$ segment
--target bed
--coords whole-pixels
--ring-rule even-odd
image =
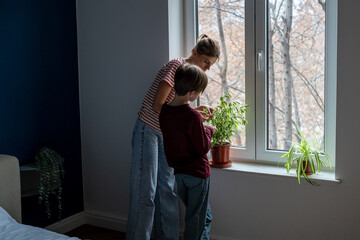
[[[70,237],[40,228],[28,225],[21,224],[21,199],[20,178],[19,163],[17,158],[12,156],[0,154],[0,240],[37,240],[41,239],[52,240],[75,240],[80,238]]]

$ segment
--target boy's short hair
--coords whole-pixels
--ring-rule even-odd
[[[195,65],[187,63],[183,63],[185,64],[180,65],[176,71],[174,76],[175,84],[174,89],[177,95],[182,96],[186,95],[189,92],[193,91],[202,93],[205,89],[207,87],[208,81],[207,75],[205,73],[202,69]]]

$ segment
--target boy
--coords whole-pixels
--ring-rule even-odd
[[[210,166],[206,155],[210,148],[211,138],[214,132],[213,128],[208,126],[204,126],[202,122],[202,117],[200,113],[189,106],[188,102],[193,102],[206,88],[208,81],[206,74],[199,67],[186,63],[179,67],[175,73],[175,98],[170,102],[163,105],[159,116],[160,126],[163,135],[164,149],[166,158],[169,166],[173,168],[177,185],[178,194],[186,207],[185,222],[184,239],[187,240],[209,239],[210,224],[212,219],[211,212],[208,202],[210,179]]]

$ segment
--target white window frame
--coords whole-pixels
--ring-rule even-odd
[[[332,160],[332,163],[335,167],[335,141],[336,119],[336,67],[337,31],[337,0],[327,0],[325,22],[326,20],[326,44],[325,49],[326,53],[325,68],[325,76],[326,80],[325,89],[325,144],[325,149]],[[267,141],[267,115],[266,113],[267,99],[265,75],[266,73],[264,68],[257,65],[256,78],[256,147],[256,159],[266,161],[279,162],[284,151],[268,150],[266,149]],[[256,15],[258,16],[255,36],[261,36],[256,39],[256,53],[263,52],[267,52],[266,46],[265,35],[266,29],[265,20],[267,17],[266,4],[265,0],[255,1],[256,6]],[[267,66],[266,57],[263,58],[262,66]]]
[[[245,69],[246,80],[245,87],[246,95],[245,100],[249,107],[247,115],[248,124],[246,126],[246,148],[231,147],[230,157],[234,162],[239,161],[247,161],[259,163],[277,164],[286,160],[281,160],[281,156],[285,151],[267,150],[266,107],[266,89],[265,69],[267,57],[263,54],[262,59],[257,59],[257,53],[266,53],[266,26],[265,21],[266,17],[266,0],[245,0],[245,20],[246,24],[245,29],[245,40],[246,44],[245,55],[246,60]],[[325,49],[326,53],[325,70],[326,83],[325,86],[325,150],[330,156],[333,166],[335,166],[336,126],[336,96],[337,40],[337,0],[327,0],[326,8],[326,44]],[[178,1],[181,2],[184,13],[183,18],[183,45],[180,46],[183,50],[183,56],[188,56],[193,48],[196,41],[197,31],[197,0],[169,0],[169,12],[171,5]],[[255,21],[255,16],[259,17]]]

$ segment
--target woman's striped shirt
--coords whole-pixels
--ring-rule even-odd
[[[174,78],[175,72],[180,65],[186,60],[182,57],[171,60],[162,66],[155,79],[153,83],[145,96],[140,110],[138,114],[139,118],[145,123],[157,131],[161,132],[159,122],[159,113],[153,110],[152,107],[159,85],[161,81],[165,81],[172,88],[169,94],[166,99],[166,102],[170,102],[174,98],[175,94],[174,87]]]

